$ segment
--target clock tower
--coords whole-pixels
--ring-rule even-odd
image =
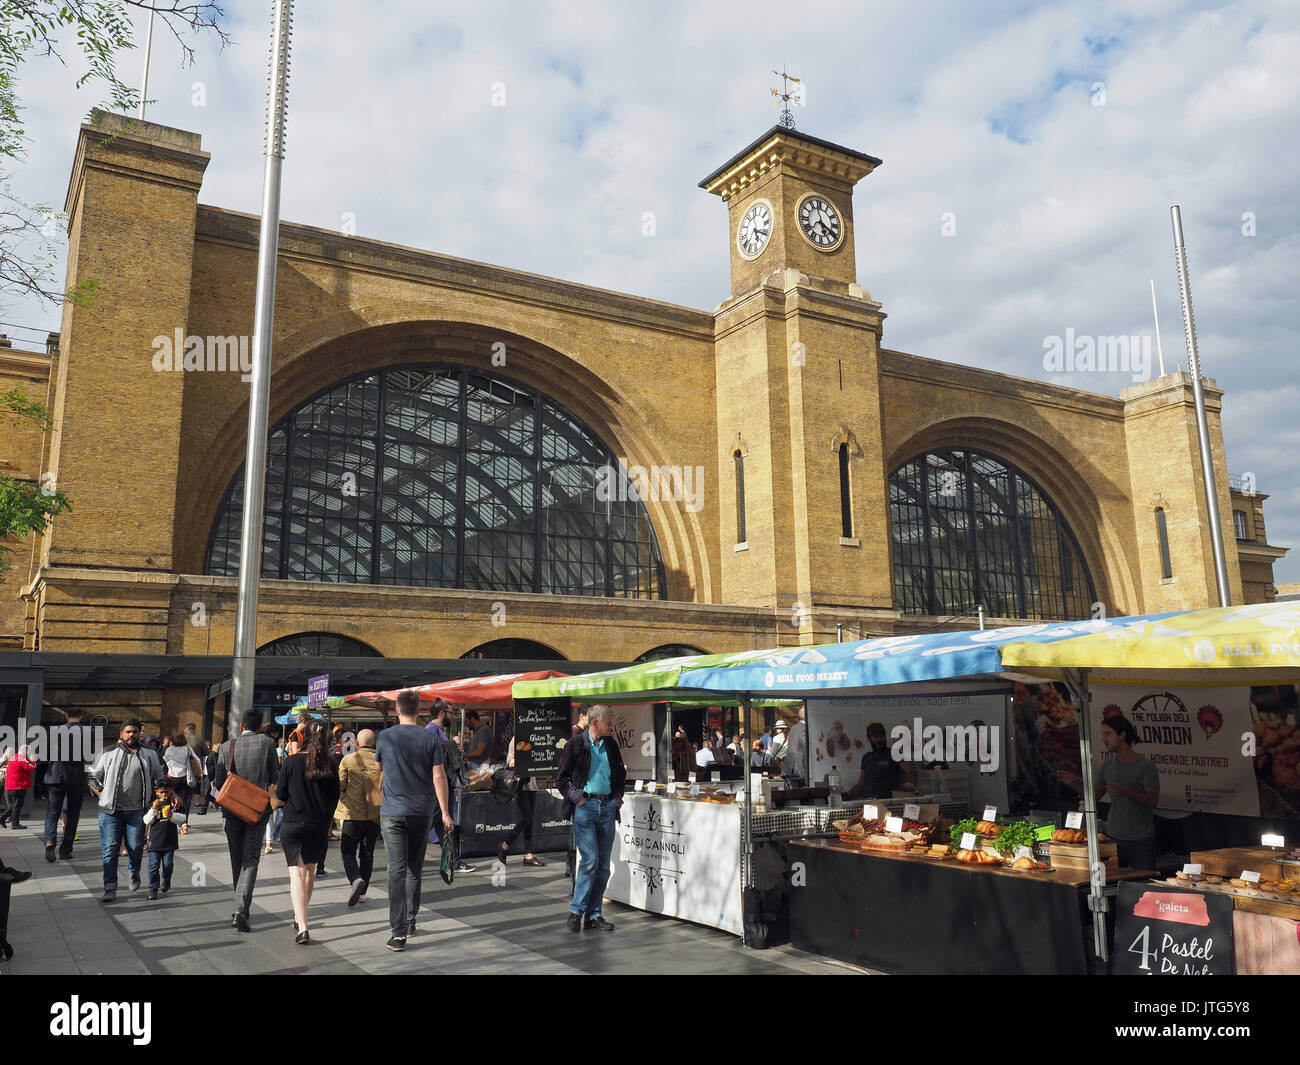
[[[881,163],[880,159],[807,135],[783,124],[769,130],[703,180],[699,186],[727,202],[730,224],[731,296],[715,310],[715,392],[717,414],[722,602],[772,608],[780,619],[782,642],[805,643],[830,630],[843,608],[892,610],[892,570],[880,369],[883,310],[856,281],[852,190]]]
[[[721,197],[728,206],[730,217],[732,297],[755,288],[771,275],[791,268],[847,294],[857,295],[855,257],[852,203],[852,187],[881,164],[881,160],[779,125],[772,128],[700,182],[700,187]]]

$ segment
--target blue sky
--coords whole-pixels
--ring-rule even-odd
[[[665,3],[643,8],[593,3],[443,5],[403,0],[371,5],[318,0],[297,4],[282,217],[336,229],[351,212],[362,235],[707,309],[729,296],[727,211],[695,183],[773,123],[771,69],[784,63],[807,84],[809,105],[795,112],[801,130],[885,159],[856,189],[858,281],[885,305],[887,347],[1114,395],[1131,380],[1119,374],[1051,374],[1043,368],[1044,337],[1063,334],[1124,335],[1152,333],[1149,278],[1156,282],[1166,364],[1185,364],[1168,207],[1182,205],[1205,372],[1226,389],[1225,434],[1231,472],[1253,472],[1265,493],[1270,542],[1297,548],[1277,569],[1278,582],[1300,581],[1300,502],[1294,456],[1300,453],[1300,387],[1295,378],[1300,229],[1295,208],[1300,159],[1300,18],[1293,4],[1200,2],[922,3]],[[237,1],[226,5],[235,45],[220,53],[200,41],[196,66],[182,70],[176,43],[156,35],[149,119],[201,133],[211,159],[201,201],[252,213],[259,210],[268,4]],[[20,197],[62,205],[79,120],[98,99],[74,89],[75,73],[47,63],[28,66],[21,85],[32,152],[10,181]],[[58,327],[56,311],[9,301],[0,319],[41,330]],[[642,235],[645,213],[655,214],[655,236]],[[940,219],[951,214],[957,233],[944,236]],[[122,69],[135,77],[140,56],[130,55]]]

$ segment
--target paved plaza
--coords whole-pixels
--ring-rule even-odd
[[[347,887],[335,842],[311,903],[311,945],[294,945],[287,869],[281,851],[262,857],[251,916],[252,934],[239,934],[231,928],[231,876],[220,813],[194,817],[191,833],[181,838],[171,894],[147,901],[147,874],[140,891],[131,892],[125,858],[120,859],[118,900],[102,905],[101,862],[93,800],[89,799],[72,860],[46,863],[41,836],[45,805],[38,801],[21,831],[0,830],[0,856],[7,865],[33,870],[33,878],[13,887],[8,936],[16,956],[0,966],[2,975],[175,974],[623,974],[844,974],[860,971],[782,946],[763,951],[745,950],[735,936],[608,903],[605,915],[617,925],[615,933],[570,933],[564,925],[570,882],[563,875],[563,855],[554,855],[543,869],[524,869],[517,856],[508,864],[504,883],[493,885],[494,859],[475,859],[476,872],[458,875],[450,888],[440,881],[431,847],[417,934],[401,954],[388,951],[385,857],[380,845],[368,899],[349,911],[346,905]]]

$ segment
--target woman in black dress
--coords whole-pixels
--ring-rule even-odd
[[[281,840],[289,872],[297,944],[308,944],[308,906],[314,887],[317,863],[322,860],[328,848],[328,834],[340,791],[336,760],[330,752],[329,733],[320,721],[310,721],[301,753],[289,757],[281,768],[276,796],[284,803],[284,819],[281,832]]]

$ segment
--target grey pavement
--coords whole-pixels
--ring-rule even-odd
[[[45,974],[455,974],[459,975],[522,974],[752,975],[841,974],[860,971],[783,946],[761,951],[744,949],[736,936],[607,902],[605,915],[618,926],[613,933],[571,933],[564,924],[571,882],[563,876],[563,855],[547,856],[547,867],[525,870],[517,856],[507,864],[503,883],[493,884],[494,859],[469,860],[477,869],[445,886],[437,874],[437,849],[430,849],[417,932],[400,954],[384,947],[388,935],[384,853],[380,844],[368,897],[351,910],[346,905],[348,890],[336,841],[326,861],[327,875],[318,880],[310,911],[311,945],[295,945],[286,865],[279,849],[262,857],[248,935],[231,929],[232,897],[230,866],[219,812],[195,817],[178,850],[172,892],[151,903],[147,899],[147,878],[139,891],[131,892],[124,858],[120,859],[118,901],[101,904],[102,876],[95,808],[88,796],[72,860],[46,863],[41,839],[45,805],[38,801],[19,832],[0,828],[0,859],[10,866],[34,871],[32,879],[13,887],[8,932],[16,956],[0,966],[0,975]]]

